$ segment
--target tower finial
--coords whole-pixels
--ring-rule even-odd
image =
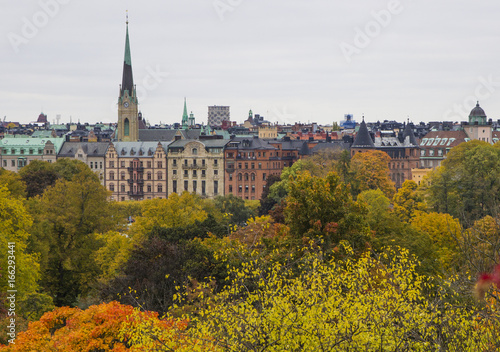
[[[128,25],[129,22],[128,17],[128,10],[126,10],[126,24]]]

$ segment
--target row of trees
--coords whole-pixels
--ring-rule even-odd
[[[57,178],[30,197],[26,192],[22,177],[2,172],[0,182],[5,184],[4,202],[17,210],[21,225],[9,226],[10,238],[18,238],[30,269],[31,285],[26,291],[38,295],[40,304],[30,310],[40,315],[55,306],[86,306],[118,300],[125,311],[135,306],[136,313],[154,311],[168,318],[152,320],[134,331],[126,329],[123,320],[111,329],[108,348],[153,346],[159,350],[281,351],[344,350],[349,346],[372,351],[387,346],[407,350],[447,349],[454,350],[496,350],[498,324],[496,293],[488,290],[485,302],[473,299],[474,284],[478,273],[489,271],[498,260],[498,240],[500,232],[495,204],[499,192],[493,192],[487,200],[480,188],[487,182],[494,189],[499,171],[486,172],[486,168],[500,165],[496,147],[480,142],[469,142],[450,152],[449,158],[420,186],[409,180],[397,192],[388,176],[387,155],[380,152],[357,153],[351,160],[347,153],[330,153],[299,161],[284,171],[280,178],[271,178],[260,206],[231,196],[208,200],[186,193],[168,198],[131,203],[108,203],[107,194],[93,174],[81,163],[64,161],[53,165]],[[57,329],[75,328],[75,323],[64,322]],[[488,158],[488,166],[480,170],[481,158]],[[136,220],[131,225],[124,220],[131,216]],[[88,309],[108,309],[103,304]],[[471,180],[473,175],[480,179],[475,185]],[[445,208],[440,198],[450,201]]]

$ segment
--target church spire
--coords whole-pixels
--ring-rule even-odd
[[[129,42],[128,21],[128,13],[127,11],[126,30],[126,35],[125,48],[124,61],[122,81],[121,92],[121,96],[123,96],[125,91],[128,90],[128,95],[132,97],[134,88],[133,79],[131,59],[130,46]]]
[[[188,115],[187,110],[186,99],[185,97],[184,104],[184,109],[182,119],[182,128],[184,129],[188,129]]]

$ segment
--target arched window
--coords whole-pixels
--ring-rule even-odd
[[[251,181],[255,181],[255,175],[253,172],[251,175]]]
[[[114,180],[114,172],[110,172],[109,175],[110,180]]]
[[[197,148],[193,148],[192,151],[192,155],[197,155]]]
[[[246,172],[244,176],[245,181],[248,181],[249,180],[249,176]]]
[[[115,189],[114,185],[112,182],[109,186],[110,191],[114,191]]]
[[[128,118],[125,118],[124,123],[124,136],[129,136],[129,122]]]
[[[157,178],[158,180],[162,180],[162,173],[160,170],[157,174]]]
[[[238,175],[238,180],[241,181],[242,179],[242,175],[240,172]]]

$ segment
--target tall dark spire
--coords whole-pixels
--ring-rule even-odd
[[[352,145],[352,147],[357,147],[374,148],[374,144],[372,139],[370,135],[364,119],[363,119],[360,125],[360,127],[354,141]]]
[[[415,136],[409,122],[409,120],[405,127],[403,134],[403,139],[406,140],[406,137],[409,137],[409,143],[412,145],[417,146],[418,144],[416,140]]]
[[[128,90],[129,96],[132,96],[134,87],[133,80],[130,47],[129,41],[128,24],[128,14],[127,12],[126,31],[126,39],[125,48],[124,61],[122,81],[121,92],[121,96],[123,96],[125,90]]]

